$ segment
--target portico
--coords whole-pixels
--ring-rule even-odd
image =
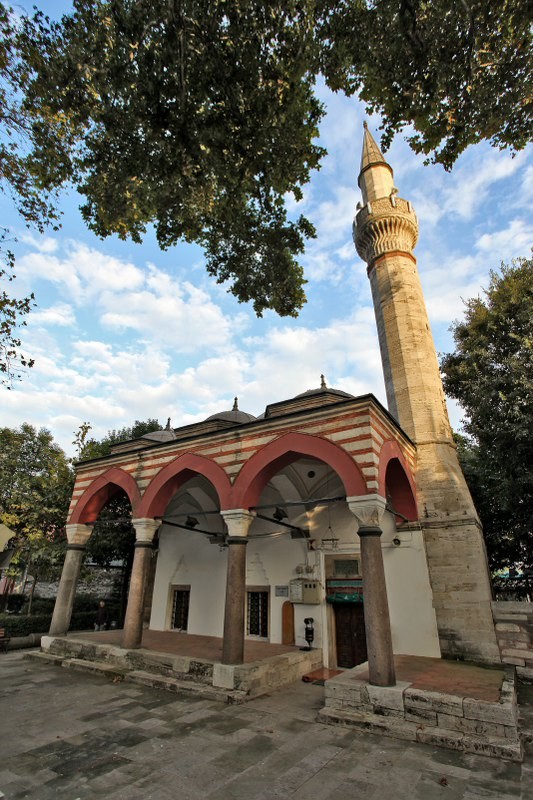
[[[366,645],[372,682],[382,686],[394,684],[393,646],[431,656],[438,655],[438,642],[425,563],[415,527],[417,513],[411,473],[415,448],[373,396],[357,398],[327,387],[323,379],[320,388],[267,408],[264,418],[258,420],[234,409],[217,419],[173,431],[160,442],[149,439],[118,445],[109,457],[80,465],[71,508],[71,537],[78,548],[87,541],[100,510],[116,490],[125,491],[131,502],[136,539],[132,573],[121,645],[126,650],[140,649],[144,629],[159,631],[183,630],[192,635],[220,637],[223,666],[243,664],[245,641],[285,644],[291,627],[294,647],[306,647],[304,619],[313,619],[313,649],[321,654],[321,664],[336,669],[338,661],[337,597],[327,599],[326,570],[334,571],[351,559],[354,575],[363,590],[346,601],[356,600],[364,613]],[[66,634],[73,601],[72,589],[82,556],[67,556],[51,635]],[[399,562],[409,563],[422,579],[425,568],[425,597],[408,587],[397,568]],[[406,623],[407,605],[418,606],[422,635],[415,644]],[[388,586],[398,612],[391,631]],[[401,549],[391,543],[400,533],[405,541]],[[151,610],[146,617],[146,594],[152,594]],[[153,585],[148,585],[155,560]]]

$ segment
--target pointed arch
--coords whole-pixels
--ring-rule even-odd
[[[394,509],[409,521],[418,520],[418,514],[416,498],[416,486],[415,481],[405,457],[396,441],[388,440],[382,446],[379,458],[379,468],[378,472],[379,492],[382,496],[390,498]]]
[[[312,457],[329,465],[343,482],[347,496],[358,496],[367,494],[366,483],[356,463],[347,452],[329,440],[308,434],[288,433],[270,442],[251,457],[242,468],[236,479],[233,490],[233,508],[249,508],[257,505],[262,491],[272,476],[291,463],[303,457]]]
[[[122,490],[127,494],[132,508],[133,516],[136,516],[136,511],[139,505],[141,497],[138,485],[132,476],[121,468],[113,467],[98,477],[84,492],[75,505],[68,522],[84,524],[95,522],[101,510],[112,497]]]
[[[139,516],[149,518],[162,516],[171,498],[180,487],[193,476],[198,475],[207,479],[213,486],[218,496],[221,507],[226,507],[231,493],[231,485],[228,477],[222,468],[209,458],[191,453],[185,453],[171,462],[158,473],[145,490],[139,511]]]

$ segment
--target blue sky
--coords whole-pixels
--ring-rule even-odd
[[[365,113],[361,103],[318,89],[329,111],[321,126],[321,141],[329,153],[305,190],[299,209],[314,222],[318,233],[302,260],[306,272],[308,302],[297,320],[282,319],[269,311],[258,321],[250,307],[240,304],[206,274],[201,249],[183,245],[161,253],[152,234],[140,245],[111,238],[102,241],[84,227],[78,209],[79,199],[74,192],[62,195],[62,228],[41,236],[23,227],[5,196],[0,195],[0,218],[16,235],[16,288],[19,295],[34,291],[38,305],[22,331],[24,348],[37,362],[9,392],[0,388],[0,424],[15,427],[24,422],[49,429],[58,443],[72,456],[74,433],[82,422],[89,421],[96,439],[135,420],[156,417],[164,425],[168,416],[176,428],[230,407],[238,395],[240,408],[255,415],[264,412],[264,406],[318,386],[323,372],[329,385],[356,394],[372,392],[385,404],[385,397],[369,282],[351,239],[351,224],[359,197],[357,181]],[[531,206],[533,195],[533,161],[531,147],[514,158],[483,143],[466,151],[449,174],[439,166],[426,166],[398,135],[387,154],[400,196],[412,201],[419,218],[420,237],[416,253],[437,351],[454,349],[449,325],[463,314],[463,300],[478,295],[502,260],[528,255],[533,241]],[[43,2],[40,7],[52,16],[66,3]],[[459,428],[461,412],[449,402],[452,424]],[[368,124],[378,139],[379,118],[371,117]]]

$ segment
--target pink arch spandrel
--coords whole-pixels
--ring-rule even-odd
[[[351,456],[337,445],[324,438],[301,433],[289,433],[270,442],[247,461],[236,478],[232,495],[233,508],[249,508],[258,504],[261,492],[272,477],[286,466],[300,458],[311,457],[328,464],[337,474],[343,482],[347,496],[359,496],[367,494],[366,483],[357,465]]]
[[[69,518],[70,523],[86,524],[95,522],[100,512],[109,500],[122,489],[129,498],[134,518],[141,499],[139,488],[136,482],[130,474],[117,467],[113,467],[101,475],[88,487],[77,501]]]
[[[406,459],[397,442],[393,440],[385,441],[380,451],[378,476],[379,492],[383,497],[390,496],[394,509],[410,521],[418,520],[418,513],[416,497],[416,484]]]
[[[162,517],[171,498],[184,483],[196,475],[206,478],[213,486],[218,495],[220,507],[227,508],[231,492],[231,485],[228,477],[222,468],[209,458],[191,453],[185,453],[168,464],[155,476],[144,492],[139,510],[138,516],[147,518]]]

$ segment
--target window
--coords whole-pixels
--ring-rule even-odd
[[[353,559],[334,559],[334,578],[353,578],[360,575],[360,568],[359,559],[351,558]]]
[[[172,622],[171,627],[174,629],[186,631],[188,623],[189,604],[190,596],[190,587],[183,587],[174,590],[172,616]]]
[[[247,635],[267,639],[269,634],[268,625],[269,619],[269,593],[268,589],[255,589],[247,591]]]

